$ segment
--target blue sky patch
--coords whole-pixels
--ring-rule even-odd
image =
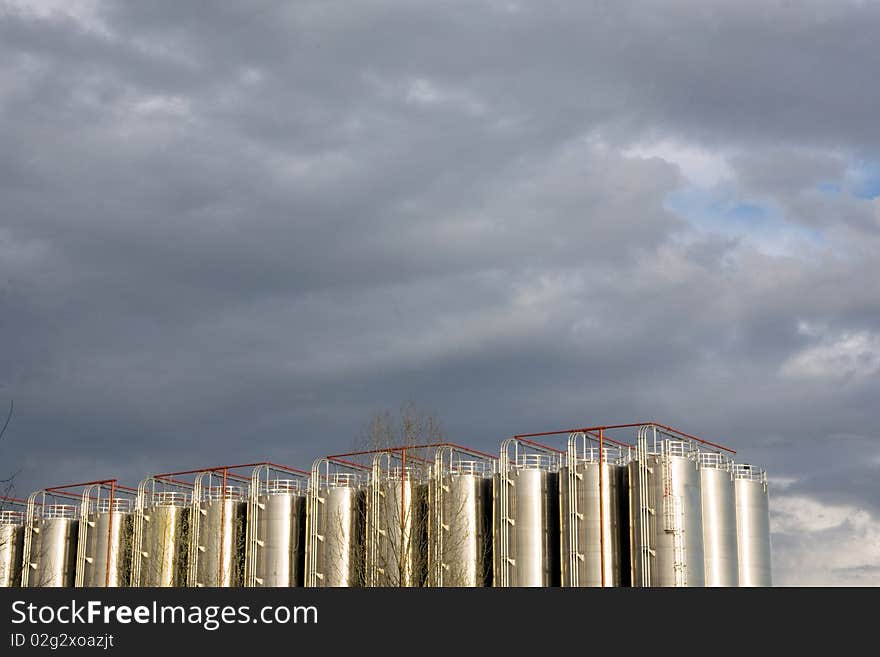
[[[666,208],[689,222],[693,228],[700,232],[742,239],[768,254],[778,255],[795,253],[805,247],[822,245],[823,241],[822,233],[818,230],[788,221],[778,209],[773,206],[736,198],[735,189],[715,187],[711,189],[688,187],[675,191],[667,196],[664,204]]]
[[[818,190],[827,194],[833,195],[837,195],[841,193],[842,188],[840,184],[836,182],[831,181],[827,181],[821,183],[817,186]]]
[[[868,200],[880,197],[880,163],[876,162],[865,163],[862,161],[852,174],[853,178],[852,193],[857,198]]]

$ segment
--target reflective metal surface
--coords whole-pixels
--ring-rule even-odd
[[[771,551],[769,521],[769,506],[766,473],[758,468],[748,465],[737,464],[734,468],[734,477],[736,508],[736,520],[738,540],[739,575],[739,587],[772,586],[771,567]]]
[[[188,558],[190,507],[188,497],[182,493],[166,492],[155,494],[144,511],[141,550],[139,554],[139,575],[132,585],[150,587],[178,587],[186,585]]]
[[[255,584],[259,586],[276,587],[303,586],[304,580],[306,509],[306,497],[296,481],[273,480],[256,499],[257,506],[255,533]]]
[[[242,585],[245,553],[245,531],[246,505],[241,488],[228,485],[225,490],[214,488],[207,490],[207,498],[198,505],[198,517],[193,520],[190,554],[190,574],[188,586],[235,587]]]
[[[586,458],[578,459],[573,468],[567,465],[560,472],[560,502],[562,526],[562,586],[603,587],[603,566],[604,570],[604,586],[628,586],[630,578],[629,545],[628,470],[620,462],[620,454],[615,450],[606,449],[603,456],[600,499],[600,467],[597,448],[589,451]]]
[[[491,586],[492,573],[492,491],[491,464],[480,461],[457,461],[437,477],[436,471],[429,488],[429,545],[428,562],[429,586],[470,587]]]
[[[496,585],[516,587],[543,587],[560,585],[560,527],[558,463],[542,454],[522,454],[507,470],[494,477],[493,492],[497,512],[494,527],[496,539],[495,576]],[[497,549],[500,540],[507,541],[506,556]],[[501,496],[506,493],[507,512],[502,509]]]
[[[709,587],[738,587],[738,565],[736,511],[732,465],[729,459],[717,453],[700,453],[700,462],[703,535],[703,547],[705,567],[705,585]]]
[[[133,519],[128,500],[114,500],[114,509],[112,513],[108,508],[88,514],[86,522],[81,524],[81,531],[86,533],[81,541],[85,552],[80,558],[83,570],[82,587],[112,587],[129,586],[130,580]]]
[[[308,514],[309,524],[306,564],[308,577],[307,585],[318,587],[346,587],[363,586],[365,582],[365,535],[366,491],[361,479],[352,474],[336,473],[312,486]]]
[[[701,482],[697,451],[690,443],[674,440],[657,441],[660,453],[641,454],[629,464],[632,581],[634,586],[675,587],[702,587],[705,583],[702,518]]]
[[[25,531],[23,513],[15,511],[0,511],[0,587],[18,587],[21,583],[21,568],[23,556],[23,543]]]
[[[69,505],[56,504],[43,507],[39,518],[34,523],[27,585],[31,587],[73,587],[75,579],[76,555],[79,523],[76,519],[76,507]]]
[[[406,466],[382,470],[381,477],[372,481],[370,494],[367,500],[367,558],[366,565],[368,586],[385,587],[417,587],[426,585],[427,565],[427,533],[426,510],[428,485],[424,482],[422,468]]]

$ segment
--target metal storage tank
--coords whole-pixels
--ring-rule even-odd
[[[426,584],[427,566],[427,535],[426,508],[428,487],[423,466],[405,465],[383,468],[378,462],[388,454],[379,454],[375,462],[367,504],[367,552],[366,559],[367,585],[378,587],[417,587]]]
[[[637,458],[629,464],[632,583],[637,586],[672,587],[701,587],[705,585],[700,468],[697,448],[688,441],[654,438],[652,451],[647,451],[647,437],[640,431]]]
[[[734,468],[734,477],[739,568],[738,573],[739,587],[772,587],[768,488],[766,472],[752,465],[736,464]]]
[[[291,479],[272,479],[262,482],[257,471],[254,476],[248,512],[248,559],[246,581],[247,586],[288,587],[304,585],[306,506],[306,487],[303,481]]]
[[[495,536],[495,585],[505,587],[544,587],[560,585],[560,550],[559,473],[561,453],[521,453],[521,442],[509,438],[502,445],[499,472],[493,479],[493,492],[496,515],[493,523]],[[515,449],[512,460],[508,450],[512,445]]]
[[[148,479],[141,483],[137,514],[135,518],[135,534],[132,564],[132,586],[155,587],[180,587],[186,585],[188,557],[190,514],[190,494],[180,491],[154,491],[148,494],[145,489]]]
[[[80,519],[80,553],[78,557],[77,585],[87,587],[114,587],[129,586],[130,580],[132,537],[134,520],[131,510],[131,501],[127,499],[114,499],[111,504],[110,499],[102,499]]]
[[[78,532],[77,507],[69,504],[49,504],[41,506],[37,518],[32,512],[25,535],[25,555],[26,563],[23,572],[23,585],[31,587],[73,587],[75,580],[75,574]]]
[[[364,478],[353,472],[330,472],[326,459],[318,459],[313,467],[309,493],[306,562],[306,585],[313,587],[355,587],[365,585],[365,539],[366,487]]]
[[[700,452],[700,468],[703,535],[703,547],[705,567],[705,585],[709,587],[738,587],[738,568],[736,510],[732,464],[729,458],[717,452]]]
[[[442,449],[437,454],[430,484],[428,508],[430,517],[429,525],[428,580],[430,586],[476,587],[490,586],[492,579],[492,483],[493,463],[485,460],[465,460]],[[449,454],[449,463],[444,457]]]
[[[566,464],[560,472],[560,500],[562,553],[561,557],[562,585],[567,587],[630,586],[628,488],[628,471],[625,464],[626,454],[616,447],[604,447],[601,467],[598,446],[578,446],[580,436],[571,436]]]
[[[198,482],[194,490],[188,571],[188,585],[198,587],[237,587],[242,585],[244,572],[246,503],[244,494],[240,486],[209,486],[202,492]]]
[[[11,510],[0,510],[0,587],[17,587],[21,585],[21,575],[25,529],[25,515],[23,511]]]

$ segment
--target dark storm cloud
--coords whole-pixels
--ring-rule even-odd
[[[358,3],[214,3],[209,11],[187,3],[66,2],[38,13],[17,2],[0,7],[0,248],[0,390],[18,409],[2,453],[20,489],[116,473],[130,482],[155,471],[266,457],[303,466],[322,453],[345,449],[369,413],[412,399],[437,411],[456,438],[493,451],[504,434],[593,422],[659,419],[731,444],[782,480],[779,509],[788,531],[804,517],[797,507],[820,499],[878,517],[880,504],[870,485],[880,453],[875,427],[880,367],[880,280],[874,273],[880,218],[878,202],[852,195],[854,168],[880,159],[876,130],[879,7],[851,2],[569,3],[442,3],[423,7],[379,1]],[[749,223],[731,233],[695,222],[669,208],[669,194],[695,185],[675,148],[697,149],[727,166],[722,183],[708,190],[778,213],[783,247]],[[790,574],[805,539],[780,533],[781,567]],[[847,576],[874,577],[871,563],[837,565]],[[628,148],[667,144],[656,157],[633,155]]]

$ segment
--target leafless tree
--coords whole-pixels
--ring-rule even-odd
[[[433,412],[420,408],[412,402],[406,402],[397,413],[387,410],[373,414],[363,427],[353,446],[355,450],[377,450],[395,447],[412,447],[419,445],[438,443],[444,441],[444,433],[439,419]]]
[[[423,450],[377,454],[366,495],[366,502],[360,510],[363,518],[365,560],[357,564],[364,571],[357,579],[369,586],[422,586],[426,583],[427,559],[427,464]],[[401,447],[409,448],[443,441],[442,429],[436,416],[410,402],[395,413],[387,409],[371,416],[353,443],[354,451],[384,450]],[[365,457],[365,465],[373,467],[373,458]]]
[[[0,524],[0,583],[7,586],[20,581],[20,574],[21,546],[23,539],[23,532],[15,520],[16,514],[12,514]],[[18,472],[8,474],[4,473],[4,477],[0,479],[0,496],[9,497],[14,493],[14,481]],[[14,413],[14,401],[11,400],[7,414],[0,430],[0,442],[4,438]],[[0,512],[10,511],[14,508],[5,500],[0,500]]]
[[[490,527],[474,526],[469,515],[472,506],[481,502],[453,485],[455,474],[439,479],[433,475],[435,449],[417,447],[447,442],[441,424],[435,414],[408,403],[397,413],[383,411],[370,418],[354,445],[357,451],[408,448],[389,454],[381,454],[376,458],[366,502],[363,508],[365,530],[363,580],[369,586],[401,587],[424,586],[463,586],[484,580],[491,561]],[[490,511],[478,517],[488,521]]]
[[[0,495],[5,496],[10,496],[14,488],[14,480],[18,473],[6,474],[0,481],[1,490]],[[10,400],[9,409],[2,427],[0,430],[0,442],[3,439],[12,419],[14,411],[14,400]]]

